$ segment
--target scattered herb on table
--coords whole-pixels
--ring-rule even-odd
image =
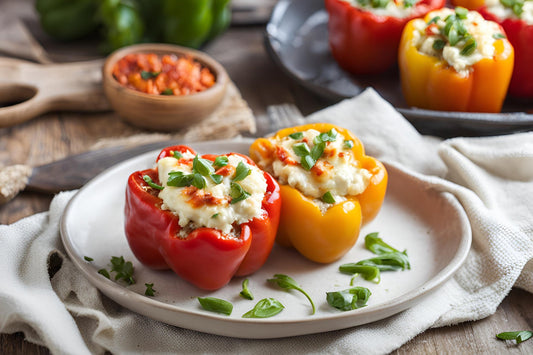
[[[249,278],[248,280],[247,278],[243,280],[242,285],[242,290],[240,293],[240,295],[244,298],[249,300],[253,300],[253,296],[248,286],[249,286]]]
[[[152,283],[145,283],[146,288],[145,293],[146,296],[154,296],[156,291],[153,287],[155,285]]]
[[[233,309],[233,305],[229,302],[225,300],[213,297],[206,297],[204,298],[198,297],[198,300],[203,309],[213,312],[220,313],[227,315],[231,315]]]
[[[274,274],[274,278],[266,280],[276,284],[280,287],[287,290],[293,289],[298,291],[305,295],[309,301],[312,307],[312,314],[315,314],[316,308],[314,303],[309,294],[298,285],[295,280],[288,276],[283,274]]]
[[[242,318],[268,318],[276,315],[282,311],[284,307],[280,302],[273,298],[264,298],[255,305],[253,309],[243,314]]]
[[[326,299],[329,305],[342,311],[347,311],[357,309],[366,306],[368,300],[371,295],[370,290],[364,287],[355,287],[341,291],[327,292],[326,295]]]
[[[84,256],[84,260],[90,262],[94,261],[94,259],[88,256]]]
[[[520,343],[529,339],[533,336],[533,332],[529,331],[514,331],[510,332],[503,332],[496,335],[497,338],[503,340],[512,340],[516,341],[516,344],[520,344]]]

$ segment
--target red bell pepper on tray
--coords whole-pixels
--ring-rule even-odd
[[[502,26],[509,41],[512,45],[515,53],[514,62],[514,67],[508,91],[510,95],[520,98],[533,98],[533,25],[528,25],[523,19],[511,18],[502,19],[492,13],[484,6],[478,10],[484,18],[498,23]]]
[[[345,70],[354,74],[376,74],[386,71],[395,65],[397,61],[397,52],[403,28],[408,21],[414,18],[423,17],[426,13],[444,6],[446,0],[422,0],[413,5],[413,11],[409,16],[401,18],[392,16],[378,15],[371,11],[359,8],[344,0],[325,0],[326,9],[329,14],[328,28],[329,34],[329,42],[333,56],[339,65]],[[369,3],[374,3],[374,1],[365,1]]]
[[[279,185],[268,173],[263,172],[267,187],[261,205],[261,214],[245,223],[233,226],[237,233],[225,233],[218,229],[203,227],[192,229],[180,226],[178,215],[163,207],[163,200],[158,196],[161,189],[166,187],[160,185],[157,168],[134,172],[129,176],[126,191],[125,218],[125,233],[131,249],[140,262],[153,269],[171,269],[182,278],[200,288],[208,290],[216,290],[227,284],[233,276],[243,276],[253,273],[265,263],[271,251],[278,227],[281,202]],[[197,155],[192,149],[186,146],[179,145],[163,149],[156,161],[173,155],[179,161],[185,161],[184,154]],[[235,153],[230,153],[245,158],[246,164],[256,167],[255,163],[246,156]],[[217,155],[204,155],[199,158],[214,162]],[[232,175],[235,171],[227,170],[226,176]],[[216,172],[224,175],[223,167]]]

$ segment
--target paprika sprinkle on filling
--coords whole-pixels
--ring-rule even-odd
[[[157,95],[188,95],[204,91],[215,84],[215,78],[212,72],[208,68],[204,67],[197,61],[188,56],[164,55],[160,56],[152,53],[139,53],[137,54],[129,54],[125,56],[116,63],[113,69],[113,76],[123,86],[145,93]]]

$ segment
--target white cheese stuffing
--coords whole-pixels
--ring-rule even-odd
[[[474,51],[468,55],[462,55],[461,52],[465,44],[464,40],[459,41],[456,46],[451,46],[449,42],[446,43],[443,49],[439,51],[433,48],[435,41],[440,40],[444,40],[440,30],[445,27],[445,21],[447,17],[454,14],[454,10],[447,8],[442,9],[431,12],[429,18],[440,17],[435,26],[429,27],[429,31],[426,31],[427,23],[422,19],[415,20],[414,25],[416,30],[413,37],[413,43],[420,53],[440,58],[447,62],[449,66],[453,67],[460,76],[467,77],[472,70],[473,65],[483,59],[494,57],[494,47],[495,35],[501,34],[501,28],[494,22],[484,20],[482,16],[476,11],[469,11],[466,18],[463,23],[468,32],[475,40],[477,45]],[[432,33],[429,36],[427,32]]]
[[[293,145],[304,142],[312,149],[314,145],[314,140],[321,132],[311,129],[303,132],[303,138],[295,139],[289,137],[277,138],[269,138],[276,149],[284,152],[288,158],[283,160],[276,154],[272,162],[259,161],[258,166],[272,173],[275,178],[282,184],[288,185],[298,190],[305,196],[314,200],[324,210],[333,205],[320,201],[323,195],[329,191],[337,203],[345,201],[347,196],[355,196],[363,192],[367,188],[372,174],[367,170],[360,167],[360,163],[355,158],[351,150],[344,147],[344,142],[347,138],[338,133],[334,142],[328,142],[325,151],[314,167],[320,168],[321,173],[317,175],[314,169],[308,170],[304,169],[301,164],[301,157],[294,152]]]
[[[522,6],[522,11],[520,15],[516,15],[510,7],[505,6],[498,0],[485,0],[485,4],[488,11],[503,20],[508,18],[513,19],[520,19],[524,21],[528,25],[533,25],[533,1],[529,0],[530,1],[526,0]]]
[[[206,187],[198,190],[194,186],[184,187],[167,186],[169,173],[180,171],[189,175],[192,171],[192,158],[185,155],[183,157],[190,160],[179,160],[172,157],[166,157],[159,160],[157,165],[160,182],[164,188],[160,191],[159,196],[163,201],[162,208],[170,210],[179,217],[179,225],[183,227],[200,226],[217,229],[227,234],[238,232],[233,230],[233,225],[247,222],[263,214],[262,204],[267,188],[267,183],[262,171],[255,166],[249,165],[243,157],[234,154],[228,155],[228,166],[236,168],[241,161],[251,170],[250,174],[242,180],[235,182],[239,184],[250,196],[243,200],[232,204],[230,194],[231,186],[235,173],[223,177],[222,182],[218,185],[209,177],[205,177]],[[197,201],[202,201],[202,196],[209,195],[211,200],[215,200],[216,204],[203,202],[199,206]],[[191,196],[191,191],[196,191],[194,196]]]
[[[370,3],[363,5],[357,0],[342,0],[349,3],[354,7],[373,13],[379,16],[387,16],[399,18],[405,18],[411,16],[415,8],[416,3],[411,6],[405,6],[403,1],[395,1],[393,0],[389,1],[385,7],[373,7]]]

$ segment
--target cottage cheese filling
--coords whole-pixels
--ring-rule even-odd
[[[173,173],[180,172],[186,175],[193,174],[193,161],[195,156],[187,152],[181,160],[173,157],[166,157],[159,160],[157,164],[160,183],[164,188],[160,191],[159,196],[163,201],[162,208],[170,210],[179,217],[179,225],[190,229],[200,227],[215,228],[227,234],[236,232],[234,226],[247,222],[263,214],[262,204],[267,188],[267,183],[262,171],[255,166],[249,165],[243,157],[235,154],[228,155],[227,164],[223,167],[215,167],[212,172],[222,177],[219,183],[209,176],[202,176],[205,182],[205,187],[199,188],[193,185],[187,186],[169,186],[169,178]],[[251,172],[240,181],[235,179],[241,163]]]

